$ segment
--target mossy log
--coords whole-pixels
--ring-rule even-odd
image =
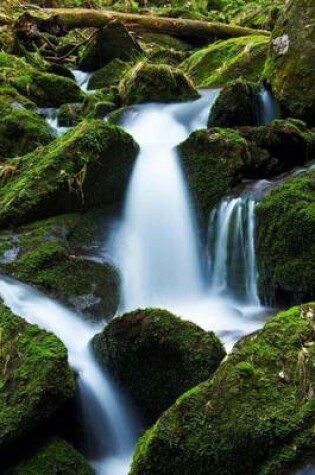
[[[52,28],[51,33],[56,34],[57,30],[59,34],[77,28],[101,28],[107,25],[110,21],[115,20],[121,21],[130,30],[137,32],[147,32],[165,34],[204,44],[212,42],[219,39],[225,39],[251,35],[258,33],[254,29],[230,25],[217,22],[212,22],[183,19],[163,18],[150,15],[133,14],[104,10],[58,8],[60,9],[43,9],[42,11],[46,17],[44,19],[41,13],[32,17],[40,30],[47,32]],[[269,35],[269,32],[260,32],[260,34]],[[29,18],[31,14],[25,13]],[[55,26],[59,24],[58,28]]]

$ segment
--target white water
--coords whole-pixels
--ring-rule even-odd
[[[79,86],[85,93],[90,93],[95,91],[88,90],[88,84],[90,79],[92,75],[92,73],[88,73],[78,70],[72,70],[72,72],[75,78],[76,82]]]
[[[272,94],[269,90],[263,88],[259,94],[260,108],[261,108],[260,117],[260,121],[261,125],[267,125],[271,123],[272,121],[278,117],[278,107],[276,102]]]
[[[29,322],[54,333],[64,343],[68,350],[70,365],[80,374],[78,382],[81,408],[84,418],[89,457],[97,475],[126,475],[128,470],[136,438],[132,428],[132,422],[128,407],[109,379],[104,370],[100,369],[89,347],[89,343],[92,337],[102,329],[99,325],[92,325],[82,320],[78,316],[57,303],[44,296],[30,287],[7,278],[0,277],[0,296],[4,302],[15,314],[19,315]]]
[[[39,107],[38,112],[45,117],[46,121],[48,124],[53,130],[57,138],[63,136],[69,129],[70,131],[70,127],[60,127],[58,124],[58,110],[60,109],[54,108],[40,108]]]
[[[253,242],[247,239],[251,247],[247,261],[252,277],[248,282],[248,292],[253,298],[243,300],[235,299],[231,292],[222,295],[213,291],[206,270],[206,253],[198,237],[196,220],[180,161],[174,148],[194,130],[206,126],[209,110],[219,91],[205,92],[200,100],[189,103],[168,105],[150,104],[133,108],[122,124],[140,145],[140,153],[136,163],[127,193],[125,209],[121,225],[114,239],[114,249],[115,261],[120,269],[122,277],[122,297],[119,313],[147,307],[161,307],[194,321],[206,330],[216,331],[225,342],[228,348],[241,336],[254,330],[261,326],[261,319],[257,316],[262,313],[258,298],[254,298],[255,291],[254,284],[255,262],[249,258],[253,256]],[[226,247],[220,242],[217,250],[218,254],[226,252]],[[253,208],[251,208],[252,220],[247,232],[253,234]]]
[[[230,297],[232,295],[237,299],[248,304],[259,306],[259,301],[257,287],[257,270],[254,243],[255,217],[255,201],[247,197],[239,197],[231,199],[225,199],[212,211],[209,224],[208,241],[210,259],[210,263],[212,270],[212,291],[214,295]]]

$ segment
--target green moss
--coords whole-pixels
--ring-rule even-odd
[[[30,325],[7,309],[4,305],[0,305],[0,328],[1,342],[0,361],[2,370],[0,374],[0,451],[4,450],[18,439],[26,434],[48,418],[68,399],[74,395],[74,378],[67,361],[67,352],[64,346],[55,336],[40,329],[34,325]]]
[[[82,123],[62,137],[54,141],[51,145],[39,148],[32,153],[12,162],[8,160],[7,165],[13,167],[5,183],[0,189],[0,226],[12,225],[57,214],[96,207],[102,207],[120,200],[123,195],[138,151],[138,147],[131,137],[119,127],[108,125],[102,121],[96,120]]]
[[[149,421],[153,421],[165,410],[170,406],[180,394],[201,381],[210,377],[219,365],[225,354],[223,346],[213,332],[206,332],[191,322],[184,321],[165,310],[155,309],[147,309],[134,311],[111,321],[104,331],[93,339],[93,346],[97,356],[101,363],[111,374],[139,407]]]
[[[124,74],[126,70],[130,66],[128,63],[124,62],[119,59],[114,59],[102,68],[95,72],[89,81],[88,85],[88,89],[93,90],[97,89],[108,88],[114,85],[118,85],[119,82]]]
[[[16,254],[13,262],[4,261],[1,266],[4,272],[18,279],[33,285],[88,317],[95,319],[112,318],[116,311],[119,303],[120,295],[119,291],[120,281],[119,275],[114,267],[109,264],[91,259],[96,256],[99,251],[103,221],[100,215],[93,212],[85,215],[67,215],[36,222],[19,228],[11,235],[7,232],[0,236],[0,254],[9,249],[16,249]]]
[[[182,65],[183,70],[187,72],[194,81],[199,88],[215,87],[224,85],[229,81],[241,78],[255,82],[259,81],[265,62],[269,40],[267,36],[253,36],[237,38],[217,42],[192,54]]]
[[[189,183],[191,189],[201,212],[207,222],[210,210],[219,202],[221,198],[229,193],[232,187],[236,185],[242,176],[243,169],[248,162],[250,157],[246,140],[237,132],[230,129],[224,129],[217,128],[208,130],[199,130],[192,133],[186,141],[179,145],[179,150]]]
[[[170,102],[174,101],[178,102],[182,101],[193,100],[199,97],[198,93],[190,79],[180,71],[167,66],[163,64],[150,64],[142,60],[133,68],[129,70],[119,84],[119,91],[121,100],[123,104],[128,105],[147,102]]]
[[[315,11],[315,4],[310,0],[289,0],[283,8],[273,32],[271,46],[269,51],[269,55],[264,74],[266,78],[270,83],[273,91],[275,95],[280,102],[284,110],[284,114],[300,118],[312,124],[315,124],[315,87],[313,79],[315,68],[314,64],[315,40],[315,30],[313,26]]]
[[[81,119],[80,114],[81,114],[82,107],[83,106],[77,103],[73,103],[71,104],[63,104],[60,108],[58,112],[58,125],[61,127],[72,127],[78,125]]]
[[[261,202],[257,208],[257,254],[259,270],[259,285],[261,295],[279,303],[304,300],[311,296],[315,295],[315,270],[314,266],[315,256],[315,242],[314,238],[315,218],[315,197],[314,174],[310,173],[304,177],[293,179],[277,187],[265,198]]]
[[[52,438],[45,442],[31,455],[18,464],[13,468],[8,469],[4,471],[3,475],[37,475],[41,474],[50,475],[93,475],[93,471],[88,464],[82,455],[78,452],[68,443],[62,439]]]
[[[212,379],[201,384],[180,397],[176,402],[140,440],[132,464],[131,474],[157,475],[170,473],[187,475],[192,474],[207,475],[210,466],[212,475],[239,475],[254,473],[258,475],[272,475],[284,473],[284,469],[299,458],[314,452],[314,411],[315,401],[312,396],[315,379],[314,365],[315,357],[314,340],[315,304],[308,304],[279,314],[268,322],[261,332],[245,339],[219,368]],[[245,366],[254,368],[249,375],[238,369]]]

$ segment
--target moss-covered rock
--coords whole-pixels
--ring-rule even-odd
[[[212,379],[197,386],[179,398],[176,402],[139,441],[130,474],[135,475],[141,474],[208,475],[210,467],[212,475],[241,475],[245,474],[268,475],[280,475],[287,466],[298,458],[314,452],[314,433],[315,337],[314,329],[315,319],[315,304],[307,304],[281,313],[269,321],[262,331],[246,338],[219,368]]]
[[[32,153],[14,160],[8,161],[2,175],[6,180],[0,189],[0,226],[9,226],[62,213],[89,209],[95,207],[101,207],[120,201],[124,193],[139,148],[130,136],[119,127],[109,125],[100,120],[83,122],[65,135],[46,147],[39,148]]]
[[[58,117],[58,125],[61,127],[72,127],[78,125],[78,124],[82,118],[81,116],[82,108],[82,104],[75,103],[71,103],[69,104],[64,104],[59,108],[57,119]]]
[[[292,168],[305,165],[308,161],[312,160],[315,154],[315,134],[306,127],[305,123],[292,119],[290,120],[274,120],[270,125],[258,127],[244,128],[240,130],[241,136],[247,140],[250,153],[251,159],[244,173],[247,178],[269,178],[291,170]]]
[[[315,64],[314,60],[315,48],[315,30],[314,26],[315,6],[313,0],[291,0],[286,3],[273,31],[269,57],[266,66],[265,75],[272,87],[273,92],[283,107],[284,112],[309,122],[315,125],[315,85],[313,79],[315,72]]]
[[[1,117],[0,126],[0,158],[8,158],[26,154],[32,151],[40,145],[46,145],[54,139],[54,135],[52,130],[40,115],[30,108],[30,104],[13,89],[9,87],[2,87],[0,90],[0,113]]]
[[[232,187],[236,185],[242,177],[245,166],[249,163],[250,157],[247,141],[236,131],[229,129],[214,128],[209,130],[199,130],[192,133],[187,140],[179,145],[179,151],[190,186],[198,206],[202,214],[207,222],[210,210],[226,195],[230,192]]]
[[[141,48],[134,38],[129,33],[122,23],[117,21],[113,21],[103,28],[96,34],[94,39],[90,42],[83,54],[78,68],[84,71],[94,71],[99,69],[111,61],[116,58],[127,61],[134,58],[142,52]]]
[[[74,396],[75,385],[73,374],[68,365],[66,348],[55,336],[40,329],[36,326],[27,324],[24,320],[16,316],[2,304],[0,304],[0,324],[1,344],[0,361],[2,369],[0,375],[0,453],[6,450],[9,446],[18,442],[21,437],[25,436],[46,420],[70,398]]]
[[[18,279],[33,285],[88,317],[94,319],[112,318],[118,307],[120,296],[120,277],[115,268],[101,259],[101,243],[103,228],[103,213],[98,213],[94,211],[83,215],[68,215],[51,218],[20,227],[12,233],[6,231],[0,235],[0,270]]]
[[[315,181],[314,172],[305,176],[293,179],[277,187],[266,197],[262,200],[257,208],[257,254],[259,273],[259,288],[261,296],[271,301],[279,304],[304,301],[315,296],[315,241],[314,237],[315,221]]]
[[[196,83],[197,87],[201,88],[223,86],[228,82],[240,78],[255,82],[260,80],[268,50],[268,44],[269,40],[267,36],[253,36],[237,38],[217,42],[192,54],[187,60],[182,63],[182,67]]]
[[[170,102],[174,101],[178,102],[197,99],[199,95],[192,82],[187,76],[178,69],[174,69],[163,64],[150,64],[144,61],[138,63],[131,69],[127,73],[119,84],[119,89],[121,100],[124,105],[128,105],[147,102]]]
[[[206,332],[191,322],[184,321],[165,310],[155,309],[148,309],[134,311],[112,321],[101,334],[94,337],[93,342],[93,347],[100,362],[118,382],[145,415],[147,420],[152,422],[175,401],[178,396],[196,384],[210,377],[219,365],[225,354],[222,344],[213,332]]]
[[[208,127],[224,127],[247,126],[257,126],[259,123],[259,87],[255,84],[241,80],[237,80],[227,84],[223,89],[222,89],[211,110],[208,121]]]
[[[126,70],[131,65],[116,58],[111,61],[102,68],[95,72],[90,79],[88,83],[88,90],[94,90],[99,89],[108,88],[112,86],[117,86],[120,81]]]
[[[50,475],[93,475],[93,471],[83,456],[73,448],[70,444],[63,440],[58,438],[50,438],[34,450],[33,449],[28,457],[24,457],[20,462],[13,467],[4,470],[3,475],[37,475],[41,474]]]
[[[99,118],[100,112],[103,108],[104,110],[106,104],[108,113],[118,106],[119,98],[117,88],[113,88],[108,89],[101,89],[97,90],[93,93],[88,95],[85,99],[82,105],[81,112],[81,117],[92,118]]]

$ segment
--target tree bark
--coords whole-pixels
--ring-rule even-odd
[[[148,32],[162,34],[166,34],[190,41],[198,42],[201,44],[206,44],[214,41],[256,34],[269,35],[269,32],[215,22],[200,21],[185,19],[177,19],[160,17],[103,10],[58,8],[60,9],[41,9],[49,17],[45,20],[38,18],[39,28],[49,32],[49,23],[55,26],[59,21],[60,27],[60,31],[69,31],[76,28],[85,28],[90,27],[97,28],[101,28],[107,25],[111,20],[118,20],[125,24],[126,28],[134,32]]]

